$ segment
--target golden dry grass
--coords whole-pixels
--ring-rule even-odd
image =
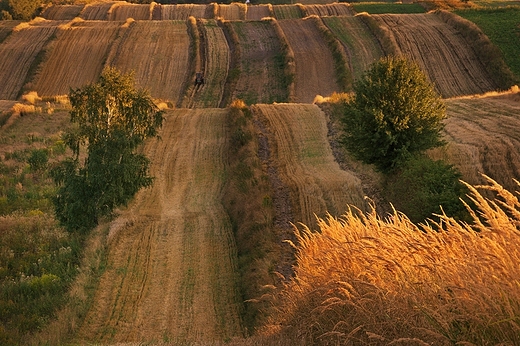
[[[289,338],[298,338],[302,344],[335,344],[352,345],[363,343],[374,345],[450,345],[456,342],[467,345],[480,344],[518,344],[520,325],[520,268],[517,264],[520,259],[520,235],[517,228],[520,221],[520,203],[517,197],[489,178],[487,184],[478,188],[494,191],[499,196],[493,201],[484,199],[477,189],[470,186],[472,198],[477,208],[473,211],[474,225],[463,224],[444,216],[440,224],[424,225],[413,225],[405,215],[395,212],[383,220],[373,212],[360,216],[356,209],[350,209],[339,219],[332,217],[318,220],[320,232],[312,232],[305,226],[296,231],[298,241],[296,274],[290,283],[285,286],[275,302],[280,314],[272,321],[281,328],[273,328],[278,332],[287,333]]]

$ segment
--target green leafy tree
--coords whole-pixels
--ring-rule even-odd
[[[419,155],[411,158],[387,177],[384,190],[387,199],[392,202],[396,209],[403,212],[414,222],[422,222],[428,218],[435,218],[433,214],[441,214],[443,210],[448,216],[466,221],[470,219],[467,209],[461,201],[470,191],[460,181],[461,175],[455,167],[440,161],[434,161],[423,155]]]
[[[100,217],[109,215],[115,207],[126,204],[142,187],[150,186],[152,179],[149,175],[149,161],[144,155],[135,153],[138,146],[147,138],[157,136],[157,129],[162,126],[163,114],[145,91],[135,89],[133,75],[123,75],[113,68],[108,68],[103,73],[98,82],[70,92],[71,112],[71,123],[78,125],[64,135],[67,146],[73,151],[73,156],[60,163],[53,171],[53,178],[58,187],[58,193],[54,200],[56,214],[61,223],[70,231],[86,231],[96,226]],[[82,149],[86,152],[84,161],[80,163]]]
[[[341,119],[344,126],[345,134],[343,142],[348,151],[356,158],[366,163],[375,165],[377,169],[385,173],[389,172],[412,155],[443,144],[441,138],[442,122],[445,117],[445,107],[440,96],[436,91],[425,75],[416,64],[399,57],[385,57],[374,64],[354,86],[354,95],[346,104],[345,111]]]
[[[8,0],[8,6],[11,14],[14,19],[24,20],[28,20],[32,19],[43,2],[36,0]]]

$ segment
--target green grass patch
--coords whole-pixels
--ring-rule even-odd
[[[514,6],[520,6],[520,1],[502,0],[504,1],[496,0],[488,0],[476,1],[474,0],[472,1],[475,5],[479,6],[491,8],[496,8]]]
[[[426,9],[420,5],[416,3],[409,4],[395,3],[351,3],[352,7],[359,13],[362,12],[366,12],[372,14],[403,14],[424,13]]]
[[[507,64],[515,76],[517,81],[520,80],[520,7],[511,7],[511,8],[468,10],[461,10],[455,11],[456,14],[475,23],[501,51]]]

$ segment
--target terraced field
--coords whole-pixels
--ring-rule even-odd
[[[463,95],[477,94],[495,90],[496,86],[491,82],[490,77],[474,52],[463,38],[455,30],[445,23],[436,14],[414,14],[386,15],[373,16],[385,25],[394,36],[401,54],[405,55],[418,63],[436,85],[439,92],[445,97],[451,97]]]
[[[160,99],[170,100],[176,103],[182,96],[182,88],[187,76],[188,59],[190,43],[185,21],[136,21],[130,23],[121,39],[113,45],[107,60],[107,64],[115,67],[124,72],[134,71],[136,80],[139,86],[148,89],[153,96]]]
[[[136,342],[146,340],[168,340],[177,344],[206,343],[242,335],[239,315],[241,307],[237,285],[236,251],[230,222],[220,202],[226,166],[226,146],[228,135],[226,122],[227,110],[219,109],[182,110],[168,112],[160,139],[148,144],[144,151],[153,159],[151,173],[157,178],[152,188],[141,192],[131,207],[115,220],[111,227],[108,266],[101,279],[94,302],[78,335],[78,341],[91,342]]]
[[[296,68],[295,82],[295,97],[294,102],[300,103],[312,103],[316,95],[329,95],[336,91],[340,91],[336,83],[336,75],[334,71],[334,62],[330,51],[312,20],[304,20],[289,19],[285,20],[280,20],[279,23],[294,53],[295,64]]]
[[[112,44],[121,29],[121,23],[115,22],[84,21],[79,20],[60,26],[56,39],[52,44],[44,65],[35,80],[33,88],[42,96],[64,95],[69,93],[70,88],[77,88],[89,83],[95,82],[101,73]]]
[[[0,23],[0,113],[8,114],[24,91],[37,91],[40,96],[56,96],[95,80],[105,66],[114,66],[124,72],[133,71],[138,85],[149,90],[152,97],[169,105],[160,140],[149,141],[143,151],[152,159],[151,173],[157,178],[152,188],[141,191],[131,205],[110,224],[107,266],[85,320],[73,337],[76,343],[120,343],[169,342],[176,344],[213,344],[243,337],[246,332],[241,319],[244,299],[239,292],[236,248],[231,222],[222,205],[223,187],[230,173],[227,166],[232,150],[229,144],[241,139],[241,133],[231,133],[226,99],[241,98],[250,106],[250,120],[258,133],[253,134],[254,149],[264,160],[262,179],[277,179],[273,194],[284,191],[274,208],[282,208],[288,215],[286,225],[291,230],[290,221],[315,226],[315,216],[341,215],[349,203],[366,209],[362,182],[355,172],[343,170],[335,160],[330,144],[327,116],[313,101],[317,95],[328,96],[338,90],[332,54],[313,21],[300,18],[306,14],[319,15],[347,52],[352,82],[359,78],[368,66],[383,54],[381,46],[366,24],[352,15],[347,4],[255,5],[133,5],[117,1],[79,7],[61,6],[47,9],[43,15],[50,20],[37,19],[29,23]],[[432,157],[443,158],[458,167],[468,182],[480,182],[478,172],[486,173],[508,188],[514,187],[511,178],[520,178],[520,139],[516,131],[520,125],[520,99],[517,93],[488,97],[447,99],[446,148],[431,151]],[[445,97],[466,95],[493,90],[494,86],[470,46],[456,31],[433,14],[373,16],[393,36],[401,53],[418,61]],[[194,86],[194,71],[204,72],[205,85]],[[293,85],[287,81],[287,65],[294,68]],[[276,20],[259,20],[273,14]],[[190,36],[193,22],[196,28],[194,37]],[[265,203],[270,204],[270,196],[265,196]]]

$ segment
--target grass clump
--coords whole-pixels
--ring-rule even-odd
[[[272,320],[272,330],[302,344],[325,345],[334,344],[409,345],[496,344],[519,344],[520,302],[520,268],[517,264],[520,259],[520,240],[517,225],[520,220],[520,203],[517,196],[505,190],[488,177],[488,185],[475,187],[469,186],[470,197],[476,206],[475,210],[468,208],[473,220],[472,224],[462,223],[443,215],[438,223],[415,225],[405,214],[395,211],[383,219],[373,211],[364,215],[354,209],[348,210],[340,220],[332,217],[318,220],[320,232],[313,232],[305,226],[296,231],[298,240],[295,276],[276,296],[274,304],[280,313]],[[491,201],[482,197],[477,188],[494,191],[498,197]]]

